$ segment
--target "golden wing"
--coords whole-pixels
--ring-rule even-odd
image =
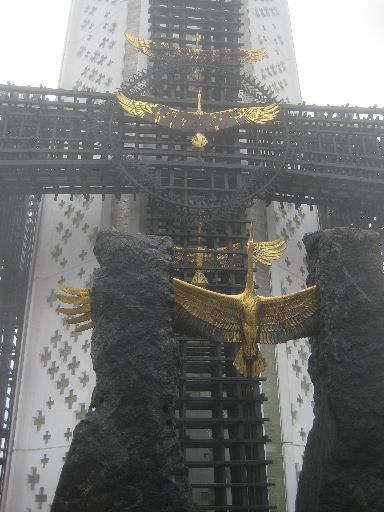
[[[70,316],[71,317],[66,319],[66,323],[71,324],[76,324],[75,332],[81,332],[92,328],[93,324],[91,319],[90,298],[90,290],[87,288],[74,288],[59,284],[59,288],[67,295],[59,294],[57,296],[58,300],[67,304],[73,305],[75,307],[69,308],[57,307],[56,312]]]
[[[251,63],[255,63],[261,60],[267,56],[267,50],[263,48],[257,50],[251,49],[241,49],[238,51],[225,50],[224,52],[217,50],[204,50],[200,48],[178,48],[167,42],[158,42],[147,39],[141,39],[128,32],[125,32],[125,37],[128,43],[132,45],[135,49],[144,54],[151,57],[155,54],[156,51],[162,51],[174,56],[183,56],[191,60],[208,60],[213,61],[219,58],[228,57],[239,57],[241,62]]]
[[[196,131],[206,132],[213,131],[217,131],[239,125],[246,124],[264,124],[275,119],[279,112],[279,106],[275,103],[267,105],[262,105],[247,107],[241,107],[214,112],[209,112],[187,113],[198,117],[200,125],[195,128]]]
[[[158,51],[160,50],[165,51],[174,55],[181,55],[182,53],[180,49],[175,47],[170,44],[166,42],[158,42],[146,39],[141,39],[132,34],[127,31],[125,33],[125,37],[128,43],[130,44],[140,52],[150,57],[154,56],[156,50]]]
[[[281,343],[293,339],[310,336],[313,332],[313,322],[310,321],[319,308],[318,289],[315,285],[302,290],[282,296],[270,297],[257,297],[261,302],[259,317],[259,343],[270,344]]]
[[[242,62],[251,63],[253,64],[263,59],[267,56],[268,53],[266,48],[262,48],[257,50],[251,49],[240,49],[240,59]]]
[[[246,124],[264,124],[274,119],[277,115],[279,111],[279,106],[275,103],[269,105],[235,108],[222,111],[213,112],[197,111],[187,111],[165,105],[137,100],[132,99],[119,92],[116,96],[122,108],[131,115],[162,126],[189,132],[201,133],[199,132],[217,131],[237,125]]]
[[[270,266],[274,260],[280,259],[286,249],[286,244],[284,239],[280,238],[275,240],[267,242],[258,242],[254,244],[254,252],[253,257],[255,263],[259,262],[265,265]]]
[[[166,105],[142,101],[132,99],[119,92],[116,96],[122,108],[127,112],[133,116],[163,126],[182,130],[186,130],[187,119],[183,117],[186,114],[192,114]]]
[[[241,305],[236,295],[226,295],[211,291],[175,278],[173,278],[174,292],[174,297],[175,303],[191,316],[207,325],[211,326],[211,332],[218,330],[237,332],[241,331],[242,322]]]
[[[154,42],[150,40],[142,39],[139,38],[132,34],[128,32],[125,32],[125,37],[128,43],[129,43],[134,47],[140,52],[148,56],[153,56],[153,54],[152,50],[155,46]]]

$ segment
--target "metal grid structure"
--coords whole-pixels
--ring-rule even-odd
[[[0,419],[1,423],[0,434],[0,494],[4,481],[4,474],[10,436],[10,430],[15,391],[21,339],[28,285],[29,271],[32,259],[38,208],[38,200],[34,197],[19,197],[3,198],[0,202]]]
[[[111,158],[111,144],[150,164],[157,187],[187,197],[228,196],[237,190],[240,175],[251,170],[265,178],[265,163],[275,148],[287,144],[285,167],[259,196],[263,199],[324,206],[323,223],[330,227],[341,223],[383,229],[384,222],[381,204],[384,190],[383,159],[384,110],[378,109],[289,105],[281,106],[289,137],[278,125],[274,129],[236,128],[215,134],[200,159],[185,136],[137,120],[115,108],[113,95],[26,87],[0,86],[0,94],[0,235],[0,277],[1,339],[0,412],[2,421],[0,475],[2,481],[9,437],[9,429],[28,279],[37,215],[37,199],[30,194],[108,194],[134,193],[146,186],[126,177]],[[183,370],[180,387],[178,430],[190,472],[195,497],[203,510],[244,511],[269,510],[266,471],[261,406],[263,398],[255,381],[251,401],[247,390],[248,382],[235,374],[232,366],[233,348],[206,340],[180,337]],[[216,254],[212,264],[204,268],[211,288],[229,293],[242,289],[245,274],[243,252],[238,256],[229,255],[229,266],[223,270],[216,257],[237,242],[245,242],[247,237],[244,210],[232,211],[231,220],[206,223],[199,241],[197,221],[187,222],[176,207],[164,205],[160,198],[150,194],[147,209],[147,232],[172,236],[176,244],[188,251],[202,242]],[[149,10],[151,39],[191,45],[198,30],[204,48],[239,48],[241,35],[240,0],[151,0]],[[209,108],[234,106],[238,98],[238,83],[232,78],[241,70],[234,66],[229,79],[223,81],[222,71],[211,69],[200,84],[192,83],[187,73],[163,75],[152,90],[157,101],[189,107],[195,104],[197,88],[203,85],[205,105]],[[188,263],[178,266],[178,276],[191,280],[196,267]],[[162,69],[162,60],[155,59],[152,65],[155,73]],[[349,205],[349,215],[343,216],[339,208]]]
[[[116,144],[123,143],[126,150],[135,157],[139,156],[163,173],[160,187],[178,191],[184,188],[190,193],[199,188],[187,175],[197,171],[196,152],[185,137],[133,119],[121,111],[117,112],[111,121],[110,102],[114,99],[113,95],[26,87],[0,86],[0,179],[1,191],[7,194],[109,193],[118,194],[132,192],[136,187],[134,183],[121,179],[121,170],[111,161],[100,132],[109,133],[111,123],[120,130],[116,135]],[[325,205],[335,207],[350,206],[363,212],[370,212],[382,218],[380,204],[384,189],[384,113],[382,109],[293,105],[280,106],[289,127],[289,145],[285,166],[275,180],[258,196],[267,200],[287,201],[299,204]],[[277,146],[285,141],[276,139],[279,131],[255,131],[244,127],[236,136],[228,129],[215,144],[208,146],[203,154],[204,170],[221,173],[222,179],[204,179],[204,189],[213,194],[235,191],[237,184],[236,177],[247,169],[254,170],[266,158],[265,154],[271,144],[270,136]],[[264,143],[264,151],[259,150]]]

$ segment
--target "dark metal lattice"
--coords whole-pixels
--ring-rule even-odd
[[[0,434],[0,494],[4,481],[4,476],[9,444],[12,413],[15,397],[15,391],[26,299],[27,295],[29,274],[33,250],[38,208],[38,200],[34,197],[20,197],[1,198],[0,203],[0,419],[1,423]]]

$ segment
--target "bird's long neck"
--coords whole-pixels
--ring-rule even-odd
[[[246,285],[245,292],[248,293],[254,294],[253,277],[253,261],[254,243],[252,237],[250,237],[250,238],[247,245],[247,256],[248,260],[247,265],[247,272]]]
[[[197,113],[201,113],[202,112],[201,103],[201,98],[202,96],[201,89],[199,89],[197,99]]]

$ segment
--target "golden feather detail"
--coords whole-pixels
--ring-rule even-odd
[[[132,45],[136,50],[152,58],[157,52],[166,53],[171,56],[179,57],[182,56],[188,60],[197,61],[208,61],[212,62],[221,58],[238,58],[241,62],[254,64],[265,58],[268,53],[266,48],[254,49],[246,49],[232,50],[228,49],[222,50],[204,50],[198,46],[190,48],[178,48],[167,42],[159,42],[147,39],[143,39],[139,38],[133,34],[126,32],[125,37],[128,43]]]
[[[266,344],[274,344],[309,336],[311,332],[311,327],[306,321],[312,317],[319,308],[317,286],[312,286],[300,291],[280,296],[268,297],[256,295],[253,283],[253,264],[258,245],[250,238],[247,249],[248,255],[247,280],[244,292],[234,295],[228,295],[211,291],[175,278],[173,279],[175,303],[180,307],[180,316],[185,312],[201,322],[201,326],[207,331],[207,325],[213,335],[218,331],[224,331],[229,333],[227,340],[231,342],[242,341],[242,350],[237,354],[234,364],[241,374],[246,375],[249,370],[245,370],[251,362],[252,376],[258,376],[264,364],[263,359],[257,347],[257,343]],[[276,243],[279,249],[273,248],[273,255],[280,254],[282,243]],[[264,259],[269,262],[269,257]]]
[[[75,307],[69,308],[58,307],[56,310],[57,313],[63,314],[68,316],[65,321],[69,324],[76,324],[75,332],[81,332],[92,328],[93,324],[91,319],[90,296],[90,290],[87,288],[75,288],[66,286],[62,284],[59,284],[59,288],[65,294],[58,294],[57,299],[63,303],[72,305]]]
[[[197,110],[193,111],[188,111],[162,104],[136,100],[128,97],[121,92],[117,93],[116,97],[121,107],[128,113],[133,116],[164,127],[178,130],[195,134],[193,138],[193,144],[200,149],[203,149],[207,142],[204,132],[217,131],[239,125],[248,124],[265,124],[274,120],[277,116],[279,112],[279,106],[275,103],[234,108],[213,112],[206,112],[201,109],[201,91],[198,92],[198,103]]]

